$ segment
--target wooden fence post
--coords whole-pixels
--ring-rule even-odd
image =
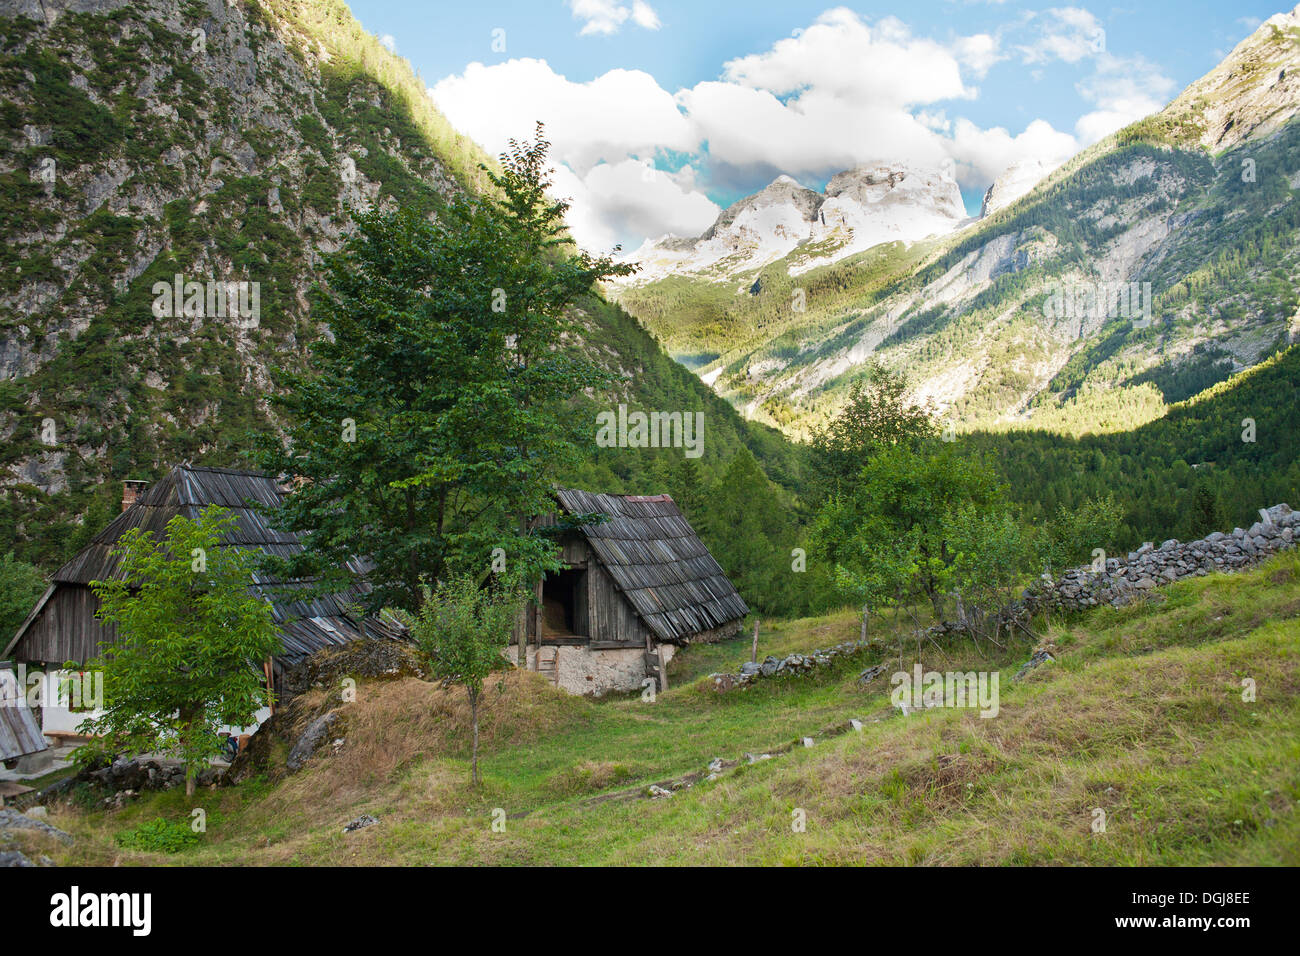
[[[755,619],[753,639],[751,653],[751,662],[756,664],[757,658],[757,650],[759,631],[759,620]]]

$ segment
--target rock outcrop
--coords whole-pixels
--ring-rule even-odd
[[[427,669],[413,645],[405,641],[375,639],[350,643],[316,652],[288,671],[282,679],[282,696],[273,715],[258,728],[223,778],[225,782],[237,784],[264,772],[274,777],[302,769],[324,746],[334,744],[346,732],[340,707],[352,698],[360,681],[385,681],[413,677],[428,679]],[[282,765],[277,756],[283,746],[289,754]]]
[[[1157,116],[1179,138],[1193,141],[1205,149],[1215,152],[1227,149],[1244,140],[1267,136],[1300,111],[1300,9],[1298,5],[1293,11],[1272,16],[1240,44],[1215,68],[1192,84]]]
[[[980,214],[982,218],[1008,206],[1033,189],[1053,169],[1050,165],[1040,160],[1026,160],[1013,163],[990,186],[984,195]]]
[[[10,808],[0,808],[0,835],[7,836],[19,830],[36,832],[53,838],[64,844],[69,844],[73,842],[73,837],[69,834],[40,820]]]

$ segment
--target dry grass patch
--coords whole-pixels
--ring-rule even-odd
[[[466,691],[459,687],[444,687],[413,678],[360,686],[356,701],[340,708],[342,720],[331,735],[344,743],[332,754],[328,743],[313,761],[318,767],[316,783],[334,787],[364,789],[392,779],[397,772],[420,757],[469,757],[471,745],[471,712]],[[560,691],[535,672],[513,671],[494,677],[485,684],[479,708],[480,753],[524,745],[553,734],[575,722],[589,718],[590,703]]]

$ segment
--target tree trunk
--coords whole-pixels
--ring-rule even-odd
[[[472,719],[472,779],[475,786],[479,786],[480,780],[477,761],[479,737],[479,728],[477,711],[478,695],[471,692],[470,696]]]
[[[517,665],[522,670],[529,670],[527,654],[529,631],[534,619],[534,609],[531,598],[524,603],[519,637],[517,644]],[[527,515],[521,512],[517,514],[518,532],[521,538],[527,533]],[[537,636],[538,650],[538,656],[537,667],[540,668],[540,630]]]
[[[180,714],[181,720],[178,730],[179,741],[182,745],[182,754],[187,754],[194,731],[194,718],[191,711],[186,710]],[[186,797],[191,799],[196,791],[198,768],[187,758],[184,769],[185,775]]]

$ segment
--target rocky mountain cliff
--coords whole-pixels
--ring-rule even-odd
[[[882,246],[809,271],[798,251],[737,280],[726,292],[690,273],[620,292],[620,301],[719,391],[747,414],[798,435],[833,412],[872,360],[907,371],[916,399],[927,399],[958,426],[1034,425],[1076,433],[1130,428],[1161,414],[1165,407],[1256,363],[1291,340],[1300,271],[1300,98],[1293,84],[1300,68],[1300,10],[1273,17],[1161,112],[1106,138],[1040,180],[1040,169],[1015,169],[989,192],[986,217],[959,232],[909,248]]]
[[[699,275],[722,281],[791,256],[791,272],[807,271],[887,241],[912,242],[949,233],[970,221],[966,215],[959,189],[950,172],[919,169],[901,165],[872,164],[856,167],[833,176],[822,193],[802,186],[791,177],[783,175],[756,194],[741,199],[723,211],[710,229],[697,238],[665,237],[643,245],[628,258],[640,263],[643,270],[621,284],[641,285],[669,275]]]
[[[323,255],[339,248],[353,209],[407,207],[434,215],[454,191],[481,189],[483,154],[440,116],[408,65],[359,27],[342,0],[0,0],[0,300],[0,555],[13,544],[33,560],[56,561],[115,511],[120,493],[114,479],[151,477],[179,460],[235,465],[250,433],[271,428],[272,368],[302,363],[308,343],[327,332],[312,319],[309,297]],[[618,399],[667,408],[713,406],[711,452],[746,439],[748,428],[695,378],[667,360],[628,316],[596,300],[585,316],[585,345],[622,383]]]
[[[1273,15],[1210,72],[1187,87],[1159,116],[1159,123],[1184,145],[1194,144],[1213,152],[1226,150],[1247,139],[1262,137],[1278,130],[1294,116],[1300,99],[1300,74],[1297,70],[1297,39],[1300,28],[1300,8],[1299,4],[1293,11]]]
[[[201,456],[267,423],[272,360],[292,360],[321,331],[311,322],[306,294],[322,254],[337,249],[351,209],[406,204],[432,211],[454,190],[476,186],[480,154],[430,107],[407,67],[359,29],[342,4],[230,3],[221,0],[3,0],[0,4],[0,183],[4,240],[0,266],[0,472],[8,491],[0,505],[0,526],[54,505],[52,497],[94,486],[106,477]],[[238,293],[227,300],[225,282],[244,292],[242,313]],[[163,287],[179,293],[160,302]]]
[[[981,219],[1008,206],[1027,193],[1051,172],[1051,167],[1040,160],[1022,160],[1011,164],[990,186],[983,197],[981,209]]]

